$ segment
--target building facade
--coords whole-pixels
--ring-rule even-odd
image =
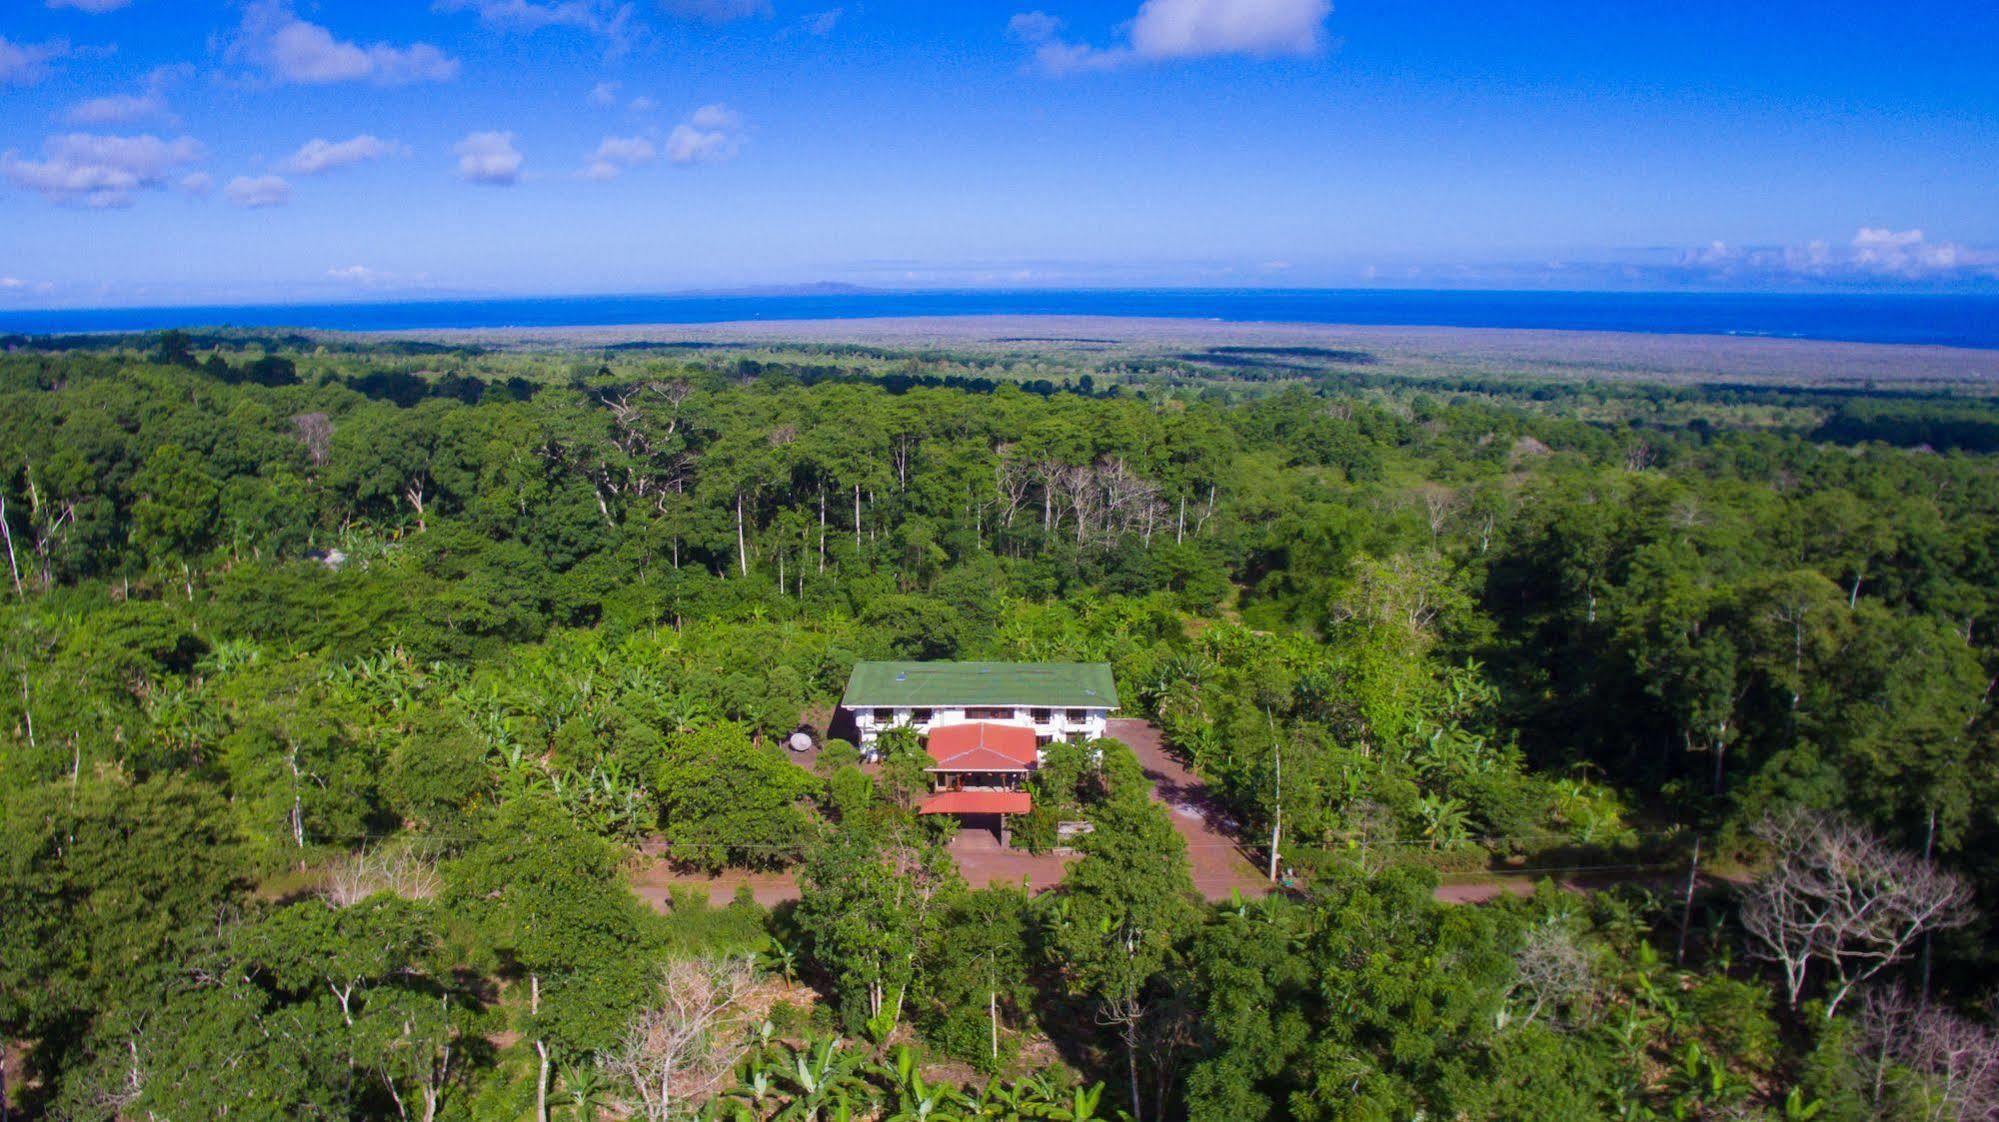
[[[922,814],[952,814],[968,824],[991,824],[1003,845],[1009,840],[1009,819],[1033,809],[1027,780],[1044,759],[1046,746],[1058,740],[1088,740],[1106,735],[1108,719],[1118,704],[1110,667],[1100,663],[870,662],[856,664],[842,702],[864,757],[874,760],[882,733],[897,726],[912,728],[930,757],[931,791],[919,808]]]
[[[1031,729],[1040,747],[1058,740],[1097,738],[1106,735],[1108,718],[1119,706],[1110,667],[1103,663],[863,662],[855,667],[841,705],[851,716],[859,747],[869,755],[882,730],[905,724],[924,736],[943,726],[971,723],[1015,725]]]

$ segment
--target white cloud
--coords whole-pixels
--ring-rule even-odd
[[[666,139],[666,155],[674,164],[715,163],[733,158],[740,151],[742,119],[740,114],[721,104],[711,104],[698,109],[684,122],[675,126]]]
[[[658,150],[653,141],[645,136],[618,137],[612,136],[604,138],[581,173],[584,178],[600,181],[614,179],[625,170],[651,164],[658,159]]]
[[[174,174],[205,157],[203,145],[188,136],[168,141],[153,135],[123,136],[74,133],[48,138],[44,145],[45,159],[38,161],[19,160],[11,150],[0,157],[0,169],[15,186],[38,192],[51,201],[61,203],[79,202],[95,208],[131,206],[138,191],[162,188]]]
[[[1325,49],[1325,23],[1334,8],[1330,0],[1144,0],[1134,18],[1122,28],[1125,41],[1107,48],[1060,38],[1062,21],[1041,11],[1019,12],[1008,23],[1009,36],[1033,46],[1037,63],[1052,74],[1111,69],[1135,63],[1234,55],[1253,57],[1310,56]]]
[[[657,101],[650,96],[640,95],[630,102],[629,109],[635,113],[650,113],[657,108]]]
[[[213,188],[213,178],[208,172],[196,171],[183,176],[176,185],[183,191],[191,195],[204,196]]]
[[[773,12],[769,0],[660,0],[660,8],[670,16],[719,24],[749,18],[768,16]]]
[[[619,82],[597,82],[588,95],[589,102],[593,105],[601,107],[611,107],[617,103],[618,98]]]
[[[1930,240],[1923,230],[1861,227],[1843,247],[1820,239],[1799,245],[1768,247],[1734,247],[1718,241],[1679,255],[1678,268],[1707,279],[1730,280],[1847,282],[1851,283],[1944,281],[1967,278],[1999,279],[1999,251],[1971,247],[1955,242]]]
[[[379,43],[365,46],[336,38],[327,28],[298,18],[281,0],[256,0],[245,14],[241,36],[231,51],[261,65],[273,79],[281,82],[312,85],[357,81],[386,85],[449,81],[457,75],[460,63],[427,43],[415,43],[405,47]]]
[[[743,124],[741,114],[722,104],[717,103],[699,107],[688,119],[689,124],[699,129],[720,130],[735,130]]]
[[[484,25],[504,30],[532,32],[551,27],[569,27],[621,41],[626,38],[632,13],[632,5],[611,0],[436,0],[432,9],[442,12],[475,12]]]
[[[73,8],[87,13],[100,14],[118,10],[128,6],[133,0],[47,0],[49,8]]]
[[[68,56],[72,51],[66,42],[58,40],[37,44],[15,43],[0,35],[0,85],[31,85],[38,82],[47,74],[47,62]]]
[[[330,268],[325,272],[328,278],[363,287],[377,287],[394,282],[394,275],[359,264]]]
[[[471,133],[453,148],[459,158],[458,169],[459,177],[469,183],[509,187],[518,180],[523,157],[513,144],[513,132],[486,131]]]
[[[149,120],[157,120],[171,123],[176,119],[162,95],[156,91],[137,95],[113,95],[87,99],[76,103],[65,116],[71,124],[88,125],[126,124]]]
[[[582,0],[560,0],[556,2],[535,2],[531,0],[438,0],[433,6],[436,11],[451,12],[473,11],[488,25],[531,31],[551,26],[593,27],[596,16],[593,5]]]
[[[91,125],[124,124],[156,119],[168,124],[178,124],[178,119],[171,109],[165,93],[175,83],[189,76],[194,70],[190,64],[183,63],[153,68],[145,77],[143,93],[104,96],[86,99],[73,105],[66,115],[72,124]]]
[[[1029,43],[1041,43],[1056,38],[1063,25],[1060,19],[1042,11],[1035,10],[1015,14],[1008,22],[1008,34],[1015,39]]]
[[[1171,59],[1233,54],[1256,56],[1306,56],[1317,53],[1324,46],[1324,25],[1332,10],[1331,0],[1146,0],[1130,27],[1131,48],[1143,59]]]
[[[239,176],[231,180],[223,189],[223,194],[230,202],[242,207],[252,209],[279,206],[289,202],[291,193],[290,183],[274,174],[255,177]]]
[[[317,137],[307,142],[283,162],[280,169],[296,174],[313,175],[391,156],[407,154],[406,146],[367,134],[362,134],[343,141],[330,141]]]
[[[1950,242],[1929,242],[1921,229],[1898,231],[1882,228],[1861,227],[1856,233],[1851,244],[1855,264],[1864,270],[1905,277],[1956,271],[1960,268],[1999,263],[1993,257]]]
[[[807,34],[822,37],[831,33],[844,13],[844,8],[836,7],[806,16],[800,23]]]
[[[0,276],[0,290],[19,290],[28,287],[28,282],[14,276]]]

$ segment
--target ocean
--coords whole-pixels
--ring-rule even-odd
[[[855,291],[591,296],[388,302],[0,311],[0,334],[96,333],[218,326],[366,331],[589,326],[922,316],[1051,315],[1189,318],[1225,321],[1614,331],[1660,334],[1711,334],[1999,349],[1999,295],[1625,293],[1265,289],[1089,289],[977,291]]]

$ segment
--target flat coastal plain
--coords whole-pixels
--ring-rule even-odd
[[[530,349],[588,349],[637,344],[702,347],[838,344],[912,349],[945,348],[964,353],[1067,352],[1104,361],[1230,348],[1281,348],[1301,351],[1363,352],[1363,363],[1384,374],[1479,374],[1670,383],[1712,383],[1946,390],[1999,394],[1999,350],[1913,345],[1857,343],[1752,336],[1247,322],[1190,319],[1048,316],[971,316],[751,321],[717,323],[440,330],[380,333],[376,337]]]

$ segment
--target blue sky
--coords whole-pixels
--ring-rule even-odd
[[[832,0],[256,0],[9,0],[0,34],[0,307],[657,291],[830,281],[884,287],[1137,285],[1990,290],[1999,287],[1999,9],[1989,2],[1445,2],[1441,0],[1025,0],[1005,4]]]

